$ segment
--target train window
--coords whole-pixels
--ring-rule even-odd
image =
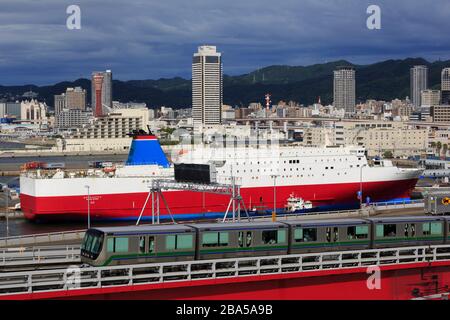
[[[98,254],[100,252],[103,240],[103,235],[95,234],[97,233],[89,234],[91,233],[86,233],[86,235],[83,241],[81,249],[94,254]]]
[[[416,235],[416,226],[415,224],[411,224],[410,231],[411,229],[411,237],[415,237]]]
[[[296,228],[294,231],[294,241],[297,242],[303,242],[303,229],[301,228]]]
[[[229,236],[228,232],[220,232],[219,235],[219,245],[222,246],[228,246],[229,240]]]
[[[192,245],[193,235],[188,234],[190,235],[172,235],[166,236],[166,249],[169,250],[174,250],[192,248]]]
[[[166,249],[169,250],[175,250],[176,246],[176,236],[174,235],[170,235],[166,236]]]
[[[396,224],[383,224],[381,225],[377,225],[376,228],[376,236],[379,237],[396,237]]]
[[[152,253],[154,252],[155,240],[153,236],[150,236],[149,239],[149,251],[147,252]]]
[[[252,243],[252,233],[251,231],[247,231],[246,238],[246,247],[250,247]]]
[[[243,240],[244,236],[244,232],[239,232],[238,235],[238,243],[239,247],[243,247],[244,242]]]
[[[177,245],[176,249],[187,249],[192,248],[193,244],[193,235],[189,234],[190,235],[178,235],[177,238]]]
[[[93,235],[89,234],[87,234],[87,240],[85,241],[84,248],[81,249],[85,249],[88,250],[91,246],[93,239],[94,238]]]
[[[121,237],[123,238],[115,238],[115,252],[127,252],[128,250],[128,238]]]
[[[326,228],[326,238],[327,242],[331,242],[331,228],[327,227],[329,228]]]
[[[141,253],[145,253],[145,236],[140,236],[139,239],[139,252]]]
[[[317,229],[315,228],[304,228],[302,229],[295,229],[298,230],[302,230],[302,237],[300,238],[295,237],[295,241],[298,242],[312,242],[317,241]],[[300,235],[299,233],[298,235]]]
[[[367,239],[368,237],[368,233],[369,227],[367,226],[352,226],[347,228],[347,237],[349,240],[356,239]]]
[[[207,247],[228,246],[229,241],[229,237],[228,232],[207,232],[203,234],[202,241],[202,247]]]
[[[108,238],[107,243],[107,252],[114,252],[114,238]]]
[[[286,242],[286,231],[284,230],[278,230],[277,239],[277,243],[282,243]]]
[[[423,227],[423,234],[426,235],[442,235],[442,223],[438,222],[439,223],[424,223],[422,229]]]
[[[264,230],[266,231],[262,231],[262,240],[263,244],[277,244],[278,242],[278,230]]]
[[[128,250],[128,238],[127,238],[121,237],[123,238],[109,238],[107,242],[107,252],[127,252]]]
[[[334,227],[333,230],[334,237],[333,240],[335,242],[337,242],[339,237],[338,227]]]

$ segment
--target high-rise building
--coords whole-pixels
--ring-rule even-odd
[[[21,119],[21,103],[17,101],[15,102],[7,102],[6,105],[6,114],[11,117],[14,117],[19,120]]]
[[[440,104],[441,96],[441,92],[438,90],[423,90],[421,94],[421,106],[433,106],[438,105]]]
[[[194,52],[192,66],[192,111],[194,123],[194,127],[199,126],[221,124],[222,120],[223,88],[223,75],[222,68],[221,53],[217,52],[215,46],[200,46],[197,53]]]
[[[66,108],[69,109],[74,109],[83,110],[83,112],[86,108],[86,90],[85,90],[80,87],[77,87],[73,88],[67,88],[66,91]]]
[[[96,98],[93,99],[94,104],[92,106],[95,118],[103,115],[102,95],[103,91],[102,89],[103,85],[104,77],[103,73],[97,73],[92,76],[92,96]]]
[[[0,102],[0,118],[3,118],[7,113],[7,106],[6,102]]]
[[[80,87],[73,88],[67,88],[65,93],[58,95],[54,95],[54,101],[55,115],[57,116],[64,109],[76,109],[84,111],[86,110],[86,91]]]
[[[334,107],[337,109],[345,109],[345,113],[348,115],[354,114],[356,105],[355,98],[356,94],[355,75],[355,69],[352,67],[343,66],[338,68],[334,72]]]
[[[66,108],[66,104],[65,93],[62,93],[64,94],[54,96],[54,103],[55,115],[58,116],[62,111],[62,110]]]
[[[441,77],[441,103],[445,105],[450,105],[450,68],[446,68],[442,70]]]
[[[410,92],[412,100],[412,104],[413,104],[416,110],[422,105],[421,100],[421,95],[422,91],[427,90],[428,86],[428,67],[423,65],[415,66],[410,69]]]
[[[91,106],[93,110],[96,108],[97,104],[96,90],[94,82],[94,77],[98,76],[97,77],[97,81],[99,80],[99,76],[103,76],[102,85],[100,91],[101,97],[99,101],[102,107],[113,108],[113,102],[112,79],[112,74],[111,70],[107,70],[104,72],[93,72],[91,80]]]

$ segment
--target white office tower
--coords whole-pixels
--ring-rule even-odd
[[[222,123],[223,80],[221,54],[217,52],[215,46],[200,46],[197,53],[193,54],[192,71],[192,109],[194,124],[195,128],[212,125],[217,125]]]
[[[415,66],[410,69],[410,87],[412,102],[416,110],[422,105],[421,100],[422,91],[427,90],[428,86],[428,67],[423,65]]]
[[[353,115],[355,112],[355,98],[356,94],[355,81],[355,69],[352,67],[342,66],[344,67],[338,67],[334,72],[334,107],[337,109],[344,109],[347,116]]]

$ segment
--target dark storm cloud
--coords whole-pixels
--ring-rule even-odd
[[[239,74],[272,64],[302,65],[342,59],[346,59],[356,63],[366,63],[385,59],[422,56],[431,60],[450,57],[450,45],[448,33],[450,26],[450,0],[423,1],[409,0],[278,0],[230,0],[224,1],[210,0],[120,1],[116,0],[100,1],[87,0],[79,1],[45,0],[36,1],[2,0],[0,16],[0,84],[49,83],[89,76],[92,70],[111,68],[118,79],[137,79],[179,76],[189,77],[191,57],[197,46],[203,44],[216,44],[224,57],[224,72],[230,74]],[[371,4],[380,5],[382,12],[382,29],[374,31],[366,29],[366,9]],[[75,3],[81,7],[81,30],[67,30],[66,25],[66,7]]]

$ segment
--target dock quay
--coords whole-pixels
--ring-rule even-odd
[[[59,246],[49,246],[27,247],[15,247],[0,249],[0,269],[2,272],[9,271],[27,270],[29,269],[33,270],[39,267],[45,267],[47,268],[52,267],[77,264],[81,263],[80,254],[80,245],[61,245]]]
[[[46,246],[62,245],[75,244],[80,244],[84,236],[86,230],[72,230],[74,231],[55,232],[51,233],[35,234],[19,236],[15,236],[4,238],[0,238],[0,249],[7,248],[27,247]]]

